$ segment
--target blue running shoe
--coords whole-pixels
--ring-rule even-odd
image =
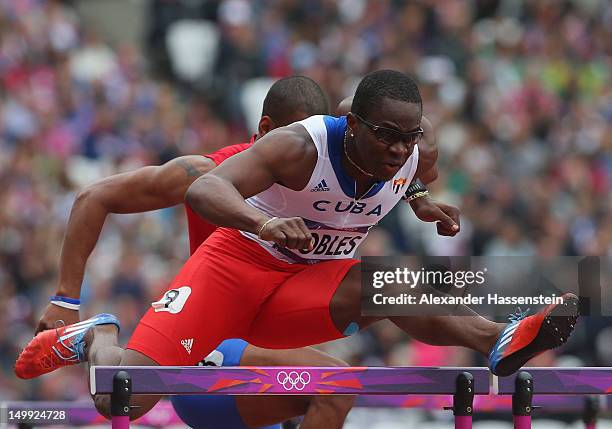
[[[563,304],[550,304],[539,312],[531,316],[527,317],[528,310],[510,316],[511,321],[501,333],[489,356],[489,366],[493,374],[500,376],[509,376],[518,370],[529,360],[547,350],[557,348],[566,342],[571,334],[579,317],[578,308],[578,297],[570,293],[562,294]]]

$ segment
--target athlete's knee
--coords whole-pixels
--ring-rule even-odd
[[[361,315],[361,272],[360,263],[352,266],[336,291],[330,303],[329,310],[333,321],[337,329],[346,336],[352,335],[362,329],[366,328],[375,322],[382,319],[381,317],[367,317]]]
[[[335,367],[348,367],[349,365],[348,363],[338,358],[328,355],[324,355],[325,358],[325,366]],[[319,365],[317,362],[317,366],[324,366],[324,365]]]
[[[137,419],[154,407],[161,397],[156,395],[132,395],[130,399],[130,407],[129,416],[131,420]],[[131,349],[121,350],[119,355],[121,359],[117,364],[121,366],[153,366],[158,364],[150,358],[139,352]],[[110,419],[111,415],[111,402],[109,394],[93,395],[94,404],[98,412],[105,417]]]

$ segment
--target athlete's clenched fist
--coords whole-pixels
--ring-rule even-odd
[[[263,223],[259,230],[258,235],[260,239],[273,242],[282,247],[286,247],[291,249],[306,250],[312,250],[312,242],[313,238],[310,232],[306,226],[302,218],[298,217],[284,218],[280,218],[274,217]]]

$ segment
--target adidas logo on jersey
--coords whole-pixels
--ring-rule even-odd
[[[328,191],[330,190],[324,178],[321,182],[313,188],[312,187],[311,192],[323,192]]]
[[[181,345],[184,347],[188,354],[192,354],[191,353],[193,342],[193,338],[189,338],[191,339],[185,339],[181,340]]]

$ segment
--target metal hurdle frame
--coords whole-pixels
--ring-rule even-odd
[[[346,394],[369,395],[453,395],[453,406],[444,408],[454,411],[456,429],[468,429],[472,427],[474,395],[486,395],[490,393],[489,380],[494,394],[512,395],[512,411],[515,429],[530,429],[533,409],[538,407],[532,403],[534,395],[612,395],[612,368],[530,368],[510,377],[500,378],[493,376],[489,379],[489,370],[485,368],[399,367],[389,368],[365,367],[203,367],[92,367],[90,374],[91,394],[111,394],[113,429],[129,428],[130,395],[135,394],[211,394],[233,395],[256,394],[287,395]],[[587,429],[594,429],[597,412],[597,401],[593,401],[584,409],[583,418]]]
[[[597,415],[600,410],[606,412],[612,411],[612,395],[587,396],[579,395],[541,395],[535,394],[532,402],[539,405],[544,413],[560,413],[568,415],[581,415],[586,429],[593,429],[596,422]],[[53,410],[66,411],[66,419],[56,423],[75,426],[107,424],[107,420],[99,414],[90,400],[81,400],[76,402],[68,401],[5,401],[0,403],[0,416],[6,416],[8,410],[17,411]],[[414,395],[369,395],[365,394],[357,397],[354,408],[393,408],[429,410],[440,410],[453,403],[453,395],[432,395],[428,396]],[[132,423],[154,427],[161,427],[183,423],[175,413],[171,404],[167,401],[160,401],[153,409]],[[508,395],[489,395],[474,395],[473,409],[483,414],[494,412],[500,413],[512,410],[512,398]],[[18,428],[27,429],[33,427],[34,423],[23,422],[18,424]],[[6,418],[0,417],[0,422],[5,422]]]
[[[594,429],[599,411],[612,411],[612,395],[605,396],[559,395],[535,395],[532,399],[545,413],[556,413],[581,415],[586,429]],[[7,401],[0,403],[0,416],[5,415],[7,411],[61,410],[66,411],[66,419],[52,424],[66,424],[75,426],[107,424],[107,420],[99,414],[89,399],[75,402],[57,401]],[[408,408],[426,410],[440,410],[452,403],[453,399],[452,395],[433,395],[429,396],[411,395],[380,395],[376,396],[362,395],[357,398],[354,408]],[[146,426],[159,427],[183,423],[175,413],[171,404],[167,401],[161,401],[153,409],[132,423]],[[508,395],[504,396],[488,394],[474,396],[473,409],[485,414],[492,412],[512,411],[512,398]],[[24,429],[30,429],[36,422],[20,422],[17,427]],[[0,417],[1,422],[7,419]]]
[[[473,402],[474,394],[487,394],[489,390],[489,370],[484,368],[399,367],[395,368],[341,367],[110,367],[91,367],[91,394],[111,394],[112,429],[129,429],[130,395],[135,394],[219,394],[223,395],[260,394],[284,395],[349,394],[387,395],[417,394],[436,395],[453,395],[453,406],[448,408],[454,412],[456,429],[468,429],[472,427]]]
[[[453,411],[456,429],[471,429],[474,404],[481,410],[512,410],[515,429],[530,429],[532,411],[542,405],[559,411],[567,405],[574,411],[582,410],[582,418],[586,429],[595,429],[597,416],[600,408],[612,409],[612,368],[529,368],[512,376],[503,378],[491,376],[487,368],[399,367],[392,368],[342,367],[154,367],[92,367],[90,371],[91,394],[111,394],[112,428],[129,428],[130,399],[132,394],[172,394],[245,395],[260,394],[283,395],[350,394],[362,395],[355,406],[387,406],[438,409],[445,408]],[[21,410],[64,408],[65,403],[9,403],[0,404],[0,415],[8,409]],[[86,410],[81,402],[80,414],[95,413],[95,409]]]

